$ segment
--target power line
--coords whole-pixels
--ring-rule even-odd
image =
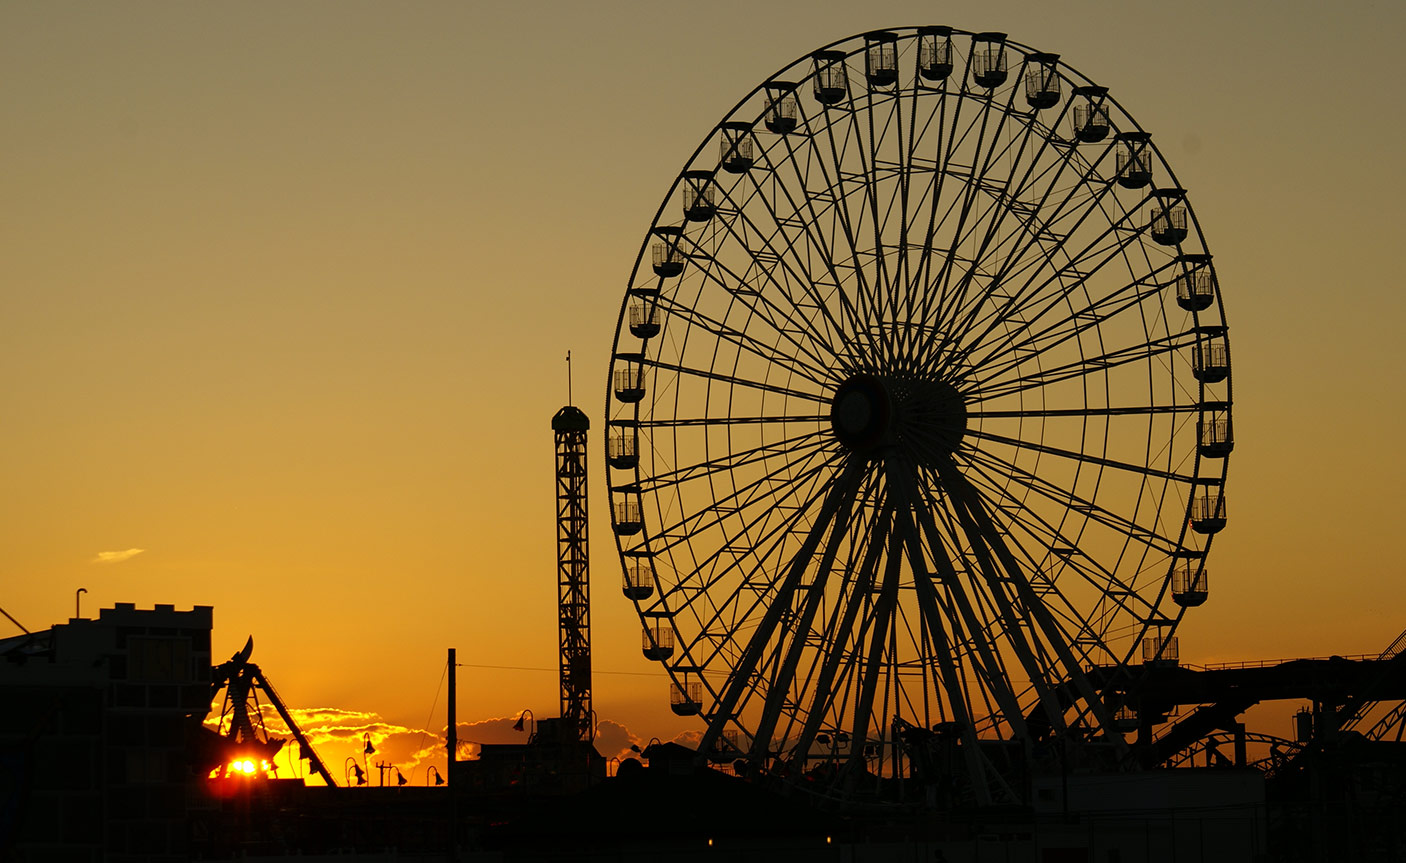
[[[560,670],[556,668],[497,665],[456,663],[458,667],[482,668],[487,669],[512,670],[548,672],[555,672]],[[596,669],[592,669],[592,674],[606,674],[632,676],[645,676],[656,677],[658,673],[647,672],[612,671]]]

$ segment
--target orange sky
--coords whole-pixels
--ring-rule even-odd
[[[215,606],[217,662],[255,635],[255,658],[296,707],[341,709],[378,729],[442,727],[444,648],[460,651],[460,715],[466,722],[556,711],[556,673],[483,667],[556,668],[550,417],[566,398],[564,352],[576,356],[576,400],[600,428],[611,335],[641,236],[689,152],[740,97],[782,65],[826,42],[875,27],[935,23],[1008,32],[1103,82],[1156,138],[1191,195],[1218,269],[1234,344],[1237,446],[1229,480],[1230,526],[1214,544],[1212,598],[1179,631],[1187,661],[1373,652],[1406,627],[1396,534],[1402,516],[1403,294],[1397,260],[1406,174],[1399,154],[1405,118],[1395,39],[1406,19],[1400,5],[1234,3],[852,3],[578,4],[293,2],[231,5],[58,3],[0,5],[0,363],[4,608],[34,630],[68,617],[80,586],[86,614],[119,601]],[[596,438],[592,466],[595,666],[597,712],[645,740],[694,728],[668,711],[666,678],[639,655],[639,621],[621,596]]]

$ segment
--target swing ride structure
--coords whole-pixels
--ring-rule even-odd
[[[795,60],[754,88],[706,134],[674,180],[646,233],[622,300],[607,383],[605,456],[624,591],[642,619],[642,653],[668,671],[673,712],[703,720],[702,756],[751,774],[791,777],[830,797],[880,795],[942,751],[962,778],[959,797],[981,805],[1017,799],[1011,771],[1066,762],[1072,745],[1110,765],[1125,763],[1136,717],[1118,697],[1145,669],[1176,661],[1178,622],[1209,597],[1208,549],[1226,522],[1225,482],[1232,445],[1230,348],[1219,283],[1191,203],[1152,137],[1109,92],[1059,59],[997,34],[922,26],[859,34]]]

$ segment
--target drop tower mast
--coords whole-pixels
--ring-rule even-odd
[[[569,404],[557,411],[552,420],[556,458],[556,499],[558,554],[560,674],[560,721],[562,737],[591,743],[594,729],[591,701],[591,677],[587,524],[587,478],[586,455],[589,420],[581,410]],[[571,356],[568,352],[568,377]]]

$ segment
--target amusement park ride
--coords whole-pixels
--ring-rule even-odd
[[[1239,714],[1262,699],[1309,698],[1315,705],[1303,728],[1316,740],[1339,735],[1370,702],[1406,697],[1397,643],[1375,659],[1278,662],[1271,667],[1198,669],[1179,665],[1178,624],[1209,598],[1211,541],[1227,524],[1226,478],[1234,442],[1230,341],[1219,279],[1190,199],[1151,135],[1110,92],[1063,61],[998,33],[926,27],[866,33],[828,45],[787,65],[743,96],[690,154],[647,230],[621,303],[608,382],[606,463],[624,591],[642,621],[643,654],[669,673],[673,711],[704,719],[700,761],[803,788],[839,806],[912,801],[914,772],[943,756],[952,768],[941,799],[978,806],[1024,802],[1020,776],[1079,768],[1120,772],[1181,763],[1226,737],[1243,766],[1247,739]],[[1274,741],[1279,763],[1292,761],[1302,742]]]

